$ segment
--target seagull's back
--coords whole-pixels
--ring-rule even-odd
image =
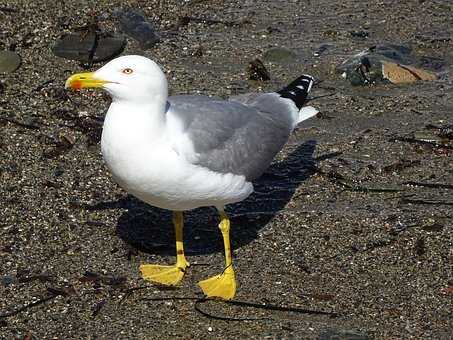
[[[281,149],[286,142],[294,126],[294,119],[289,110],[284,108],[285,104],[280,102],[276,94],[262,94],[256,102],[258,105],[247,105],[237,101],[226,101],[203,96],[174,96],[169,98],[169,104],[167,114],[172,135],[175,136],[174,145],[175,150],[190,163],[223,174],[229,173],[245,177],[247,181],[252,181],[261,175],[269,165],[274,157]],[[264,102],[268,102],[268,112],[258,106]]]

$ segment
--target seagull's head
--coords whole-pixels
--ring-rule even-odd
[[[167,81],[165,75],[157,64],[151,60],[145,57],[134,55],[119,57],[109,62],[101,68],[94,72],[78,73],[69,77],[66,82],[65,87],[78,90],[84,88],[100,88],[104,89],[112,96],[113,100],[120,100],[133,101],[139,103],[157,99],[166,100],[167,94]]]

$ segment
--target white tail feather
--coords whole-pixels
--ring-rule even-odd
[[[302,107],[299,112],[299,116],[296,124],[297,124],[314,116],[319,112],[317,109],[311,106],[304,106],[306,107]]]

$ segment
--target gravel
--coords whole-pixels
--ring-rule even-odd
[[[82,1],[48,2],[10,0],[0,6],[0,50],[14,50],[23,59],[18,71],[0,74],[0,334],[1,339],[136,339],[173,338],[326,339],[451,338],[452,272],[453,179],[452,140],[444,133],[453,122],[451,3],[443,1],[285,1],[118,1]],[[247,321],[227,321],[210,318],[195,310],[195,301],[175,297],[202,297],[195,282],[220,272],[224,260],[215,210],[208,208],[187,212],[185,237],[189,260],[193,264],[181,286],[167,290],[142,281],[137,267],[144,262],[171,263],[174,259],[174,244],[170,213],[142,204],[115,185],[103,163],[99,147],[100,128],[110,99],[102,92],[67,93],[63,83],[70,74],[89,66],[54,56],[51,47],[61,36],[97,21],[103,31],[121,33],[114,13],[125,7],[139,10],[155,28],[162,41],[144,52],[136,41],[129,38],[124,54],[144,54],[164,66],[172,94],[195,93],[225,97],[239,93],[277,90],[304,72],[324,81],[314,88],[312,105],[321,110],[319,116],[301,124],[276,162],[255,185],[257,192],[245,202],[231,206],[234,261],[239,282],[238,301],[339,313],[335,316],[262,309],[211,302],[196,305],[214,316],[256,319]],[[401,85],[352,86],[335,72],[335,68],[352,55],[381,42],[408,45],[418,54],[438,61],[440,80]],[[248,64],[255,59],[262,59],[271,77],[270,81],[249,81]],[[290,58],[280,63],[263,60],[266,51],[277,48],[293,51]],[[435,136],[430,143],[413,137],[420,131]],[[358,37],[349,32],[366,32]],[[101,67],[97,62],[90,69]]]

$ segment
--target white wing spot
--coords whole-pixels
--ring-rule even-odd
[[[297,94],[293,91],[289,91],[289,92],[291,95],[295,95]]]
[[[302,90],[306,89],[305,88],[303,85],[300,85],[296,86],[296,87]]]

